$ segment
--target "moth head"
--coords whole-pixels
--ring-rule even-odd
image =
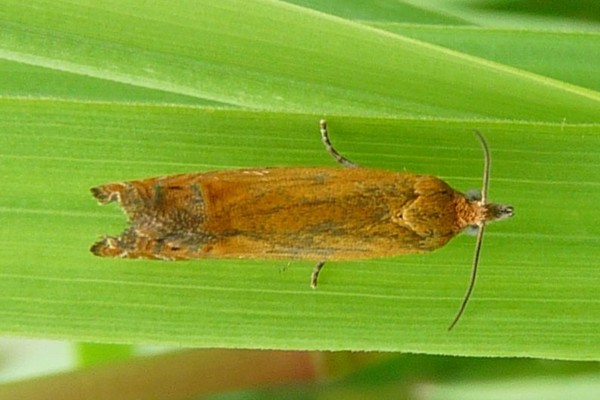
[[[502,220],[512,217],[514,213],[513,207],[509,205],[490,203],[484,205],[485,209],[486,218],[485,218],[487,222]]]

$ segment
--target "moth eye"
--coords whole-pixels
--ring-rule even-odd
[[[474,201],[480,201],[482,198],[481,191],[478,189],[470,189],[465,193],[465,197],[467,200]]]
[[[470,225],[465,228],[464,232],[468,235],[472,236],[476,236],[478,232],[479,228],[477,225]]]

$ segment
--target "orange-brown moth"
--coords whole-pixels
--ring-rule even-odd
[[[326,261],[365,259],[431,251],[440,248],[466,227],[476,227],[478,231],[470,283],[459,309],[448,330],[453,328],[463,313],[474,285],[484,229],[486,222],[512,217],[512,206],[487,203],[490,163],[489,149],[482,135],[477,133],[483,147],[485,158],[481,196],[464,195],[434,176],[394,172],[360,167],[337,152],[329,140],[325,119],[320,121],[321,138],[327,150],[344,168],[258,168],[182,174],[108,184],[92,188],[91,192],[101,205],[117,201],[128,216],[130,225],[119,237],[105,236],[90,248],[95,255],[109,257],[179,260],[202,258],[289,259],[318,261],[311,275],[311,286],[316,288],[318,275]]]

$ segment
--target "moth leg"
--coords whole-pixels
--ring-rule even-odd
[[[326,262],[322,261],[318,263],[313,267],[313,268],[311,276],[311,287],[315,290],[317,286],[317,282],[319,274],[325,263]]]
[[[326,120],[322,119],[320,122],[320,129],[322,141],[327,151],[337,162],[341,164],[345,167],[355,168],[359,165],[351,161],[340,154],[333,146],[329,138]]]

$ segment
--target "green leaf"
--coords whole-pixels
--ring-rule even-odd
[[[595,66],[600,63],[600,34],[587,32],[561,32],[469,27],[451,28],[447,26],[439,27],[416,26],[397,24],[377,24],[379,27],[411,37],[440,45],[541,75],[598,91],[600,87],[600,76],[595,73]]]
[[[595,208],[600,199],[598,113],[600,98],[594,79],[567,79],[567,62],[558,65],[551,79],[543,75],[549,68],[524,70],[506,58],[507,50],[492,61],[464,53],[460,43],[452,50],[290,4],[268,1],[240,1],[173,3],[109,2],[88,3],[4,2],[1,12],[4,31],[0,47],[0,171],[4,190],[0,200],[0,299],[1,333],[117,343],[156,343],[206,347],[400,351],[489,356],[529,356],[569,359],[600,359],[600,273],[596,265],[600,255],[600,229]],[[239,167],[335,165],[319,143],[318,119],[328,117],[333,141],[342,153],[363,166],[438,175],[462,191],[481,185],[482,153],[472,131],[478,128],[490,141],[493,161],[490,197],[515,206],[515,218],[489,227],[483,249],[478,284],[465,315],[452,334],[445,331],[460,302],[468,279],[474,239],[463,235],[435,253],[381,260],[327,263],[316,292],[308,288],[311,262],[208,260],[175,263],[95,258],[87,249],[101,235],[121,232],[126,220],[116,206],[97,207],[88,188],[103,183],[174,173]],[[428,41],[444,44],[443,37],[457,28],[429,32]],[[580,48],[593,48],[594,34],[576,40]],[[567,47],[570,35],[560,36]],[[544,39],[532,34],[534,43]]]
[[[558,122],[566,118],[571,122],[596,122],[600,96],[595,92],[498,64],[306,9],[277,2],[228,0],[217,3],[202,0],[193,4],[147,3],[109,1],[85,8],[66,3],[45,2],[27,3],[8,1],[4,11],[9,17],[2,54],[6,60],[163,91],[178,95],[196,97],[208,101],[258,109],[294,112],[404,117],[409,116],[434,116],[442,118],[501,118]],[[98,20],[102,21],[103,29],[97,29]],[[41,6],[45,12],[35,12]]]

